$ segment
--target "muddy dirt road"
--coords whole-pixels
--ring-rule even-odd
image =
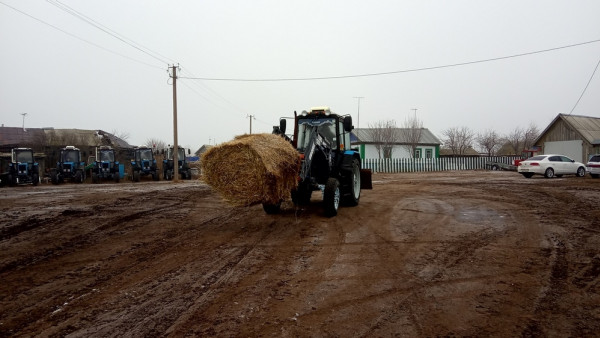
[[[262,336],[547,336],[595,336],[600,330],[600,181],[589,178],[526,179],[512,172],[448,172],[420,174],[374,174],[374,190],[364,191],[358,207],[341,208],[337,217],[323,218],[317,192],[308,208],[296,210],[290,203],[279,216],[266,215],[261,207],[231,208],[200,181],[103,184],[25,186],[0,189],[0,336]]]

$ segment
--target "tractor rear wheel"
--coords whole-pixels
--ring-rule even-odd
[[[98,183],[98,174],[96,173],[92,173],[92,183]]]
[[[335,178],[329,178],[325,186],[323,196],[323,200],[326,217],[331,217],[336,216],[339,207],[340,199],[340,192],[339,181]]]
[[[360,189],[361,185],[360,174],[360,165],[358,160],[354,159],[352,163],[352,169],[350,175],[348,179],[348,189],[344,198],[344,204],[348,206],[354,206],[358,205],[360,197],[361,190]]]
[[[297,188],[291,192],[292,202],[297,205],[308,205],[310,202],[312,191],[310,187],[306,184],[304,182],[300,182]]]
[[[134,171],[132,177],[133,175],[133,181],[135,182],[139,182],[140,180],[140,172],[138,171]]]
[[[39,174],[35,173],[32,176],[32,182],[34,186],[37,186],[39,183]]]

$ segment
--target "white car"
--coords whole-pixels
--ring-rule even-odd
[[[519,164],[517,171],[527,178],[531,178],[535,174],[543,175],[547,178],[558,177],[568,174],[573,174],[579,177],[584,177],[586,172],[585,166],[582,162],[577,162],[564,155],[552,154],[547,154],[545,155],[538,155],[527,159]]]
[[[591,177],[596,178],[600,177],[600,154],[596,154],[591,156],[587,164],[587,171],[590,173]]]

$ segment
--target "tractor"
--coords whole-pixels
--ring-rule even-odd
[[[354,206],[358,205],[362,189],[371,189],[371,170],[361,170],[361,159],[358,151],[351,149],[350,134],[353,128],[351,115],[340,115],[332,113],[329,107],[315,107],[298,115],[294,111],[294,131],[291,138],[285,134],[287,118],[280,119],[280,125],[274,127],[273,133],[280,135],[290,142],[298,150],[301,163],[297,188],[291,191],[291,197],[294,204],[299,205],[309,204],[313,191],[322,191],[324,212],[327,217],[337,216],[339,205]],[[269,215],[280,211],[280,204],[263,204],[263,208]]]
[[[96,149],[96,155],[94,164],[91,169],[92,171],[92,183],[98,183],[102,179],[111,179],[118,183],[120,179],[119,162],[116,160],[115,151],[112,147],[108,146],[102,146]]]
[[[174,173],[174,148],[172,147],[167,148],[165,159],[163,161],[163,178],[166,180],[172,180]],[[182,179],[191,179],[191,169],[187,160],[186,161],[186,152],[184,147],[178,147],[179,150],[177,155],[179,164],[178,171]],[[190,150],[187,148],[187,153],[190,154]]]
[[[159,181],[159,173],[156,160],[152,149],[146,146],[139,146],[134,149],[134,159],[131,160],[132,176],[132,180],[135,182],[139,182],[141,176],[151,175],[154,181]]]
[[[13,186],[20,184],[32,184],[36,187],[39,183],[39,165],[34,159],[34,154],[32,148],[13,148],[11,152],[11,160],[8,165],[8,172],[2,176],[6,177],[8,185]]]
[[[50,178],[53,184],[63,183],[65,179],[77,183],[83,183],[85,179],[85,162],[81,160],[81,151],[73,146],[67,146],[60,150],[60,156],[56,169],[51,169]]]

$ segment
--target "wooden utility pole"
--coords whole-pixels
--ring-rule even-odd
[[[254,119],[256,118],[252,115],[250,115],[246,116],[250,119],[249,134],[252,134],[252,119]]]
[[[176,82],[177,76],[176,74],[177,70],[177,66],[173,65],[172,67],[172,74],[171,76],[173,80],[173,128],[174,132],[173,153],[173,181],[178,183],[179,179],[178,156],[178,150],[179,146],[178,146],[177,111],[177,97]]]

